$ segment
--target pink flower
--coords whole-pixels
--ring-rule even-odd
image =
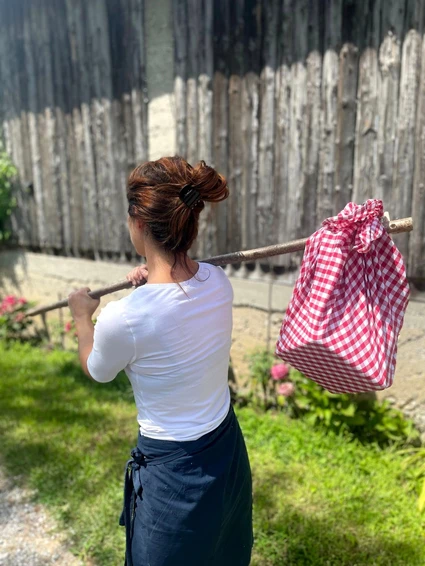
[[[272,367],[270,371],[271,376],[273,380],[277,381],[282,380],[289,375],[289,368],[286,364],[282,363],[280,363],[273,366]]]
[[[68,322],[65,324],[64,331],[67,333],[71,331],[72,327],[72,322]]]
[[[0,305],[0,310],[2,314],[10,313],[13,312],[14,308],[16,305],[18,301],[17,300],[13,295],[10,295],[5,297],[2,301]]]
[[[15,317],[14,321],[17,323],[19,323],[23,321],[25,317],[25,314],[21,312],[18,312]]]
[[[290,382],[280,383],[277,389],[277,391],[279,395],[283,395],[284,397],[288,397],[292,396],[295,392],[295,386]]]
[[[24,298],[19,298],[18,303],[18,304],[23,305],[27,304],[27,300]]]

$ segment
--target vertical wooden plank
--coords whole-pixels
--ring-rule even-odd
[[[214,59],[213,100],[213,164],[217,171],[227,178],[228,174],[228,154],[229,136],[228,95],[229,71],[227,63],[230,38],[230,11],[228,0],[220,0],[213,3],[214,9],[213,19]],[[227,218],[228,202],[217,203],[214,209],[214,218],[213,222],[215,246],[218,254],[225,253],[227,238]]]
[[[9,4],[3,7],[3,17],[0,21],[0,29],[1,33],[0,42],[0,70],[2,81],[0,99],[2,103],[1,112],[1,117],[3,124],[3,129],[0,133],[3,139],[6,152],[11,156],[13,151],[13,136],[11,130],[11,124],[14,114],[16,98],[13,96],[16,88],[16,73],[13,73],[14,56],[16,48],[16,27],[13,25],[15,20],[13,7]]]
[[[127,161],[132,160],[134,167],[134,131],[131,118],[131,98],[130,94],[132,86],[139,88],[138,79],[140,74],[137,70],[132,82],[132,75],[134,59],[138,59],[139,49],[139,37],[134,32],[144,15],[139,13],[143,8],[143,3],[132,0],[128,2],[121,2],[121,0],[109,0],[107,4],[108,10],[108,25],[110,41],[112,94],[113,98],[111,105],[111,122],[113,126],[113,138],[112,153],[115,165],[114,196],[115,208],[114,215],[117,226],[118,250],[115,250],[115,256],[124,262],[126,252],[130,252],[126,215],[128,207],[126,196],[126,180],[129,170]],[[121,16],[118,20],[116,16],[118,12]],[[129,131],[125,132],[128,125]],[[143,34],[140,38],[143,42]]]
[[[277,38],[278,4],[277,0],[265,0],[262,5],[263,11],[262,24],[263,28],[262,55],[262,68],[261,75],[259,141],[258,162],[259,182],[257,201],[257,228],[259,237],[258,246],[271,244],[274,239],[274,201],[275,187],[273,171],[274,165],[275,87],[275,72],[277,65]]]
[[[109,113],[107,121],[107,127],[109,131],[108,142],[108,151],[112,161],[112,167],[110,171],[111,184],[111,200],[113,207],[110,211],[110,216],[115,227],[114,239],[111,250],[113,259],[124,259],[124,245],[126,241],[126,223],[125,212],[127,208],[125,196],[126,163],[125,154],[126,143],[123,128],[124,121],[122,99],[123,92],[130,92],[130,72],[129,65],[137,44],[128,21],[132,18],[129,14],[133,7],[133,1],[121,2],[121,0],[110,0],[106,1],[107,15],[106,24],[108,31],[108,56],[110,72],[110,88]],[[136,75],[133,80],[138,80]],[[138,15],[134,14],[135,20]],[[121,15],[117,19],[117,14]]]
[[[200,23],[200,59],[198,83],[199,130],[199,155],[207,164],[211,164],[212,160],[212,101],[213,55],[213,16],[212,3],[208,0],[202,0],[202,19]]]
[[[23,36],[19,32],[19,25],[18,10],[4,6],[2,13],[3,18],[0,22],[0,79],[2,87],[1,99],[2,103],[0,110],[0,150],[7,152],[18,171],[18,176],[21,181],[24,177],[23,172],[23,156],[28,148],[28,138],[22,138],[20,111],[22,102],[19,75],[15,70],[18,66],[18,45]],[[25,225],[29,218],[29,207],[25,206],[25,192],[20,182],[15,187],[15,197],[19,207],[13,211],[10,219],[13,236],[19,244],[24,245],[28,243]]]
[[[424,248],[423,243],[425,239],[424,220],[424,191],[419,182],[413,189],[411,195],[411,214],[414,219],[416,233],[405,234],[398,236],[396,240],[397,245],[408,246],[408,255],[404,255],[407,262],[407,268],[408,274],[415,277],[422,278],[422,284],[425,271],[424,254]],[[416,29],[422,40],[424,31],[425,6],[423,1],[419,0],[407,0],[405,26],[405,30]],[[418,103],[417,110],[417,127],[420,127],[421,122]],[[420,159],[418,152],[421,148],[415,147],[415,169],[417,160]],[[422,46],[421,47],[421,59],[423,55]],[[412,266],[409,261],[413,261]],[[418,139],[418,133],[415,138]]]
[[[103,248],[107,252],[119,252],[121,231],[118,217],[116,213],[115,190],[116,173],[113,148],[115,132],[115,126],[112,107],[112,76],[110,46],[109,30],[106,6],[104,0],[92,0],[87,6],[88,33],[91,46],[92,73],[91,78],[92,99],[91,104],[92,115],[94,122],[94,130],[96,169],[99,182],[98,187],[99,211]]]
[[[412,214],[414,226],[414,230],[410,235],[408,261],[408,275],[414,278],[425,278],[425,38],[422,36],[421,57],[421,65],[418,106],[416,123],[415,144],[415,165],[412,196]]]
[[[187,0],[188,42],[188,76],[186,84],[186,90],[187,108],[186,112],[187,130],[187,159],[192,164],[196,163],[199,158],[199,145],[198,90],[199,60],[201,43],[199,24],[201,17],[201,2],[198,0]]]
[[[123,122],[125,144],[126,142],[125,153],[126,162],[125,167],[125,176],[124,183],[122,187],[123,196],[125,204],[125,212],[127,213],[128,207],[126,192],[126,186],[128,174],[136,165],[134,142],[134,136],[132,107],[130,94],[124,93],[122,99],[124,124]],[[122,244],[124,253],[131,255],[134,250],[129,237],[128,229],[125,230],[124,240]],[[127,218],[127,214],[124,216]]]
[[[105,106],[105,100],[103,96],[104,79],[103,75],[104,55],[102,51],[103,45],[100,35],[104,32],[106,15],[102,8],[99,0],[95,0],[85,5],[87,22],[87,41],[89,50],[87,54],[90,67],[89,83],[90,87],[90,95],[89,104],[92,128],[93,144],[93,155],[96,167],[97,187],[97,203],[99,224],[98,229],[100,233],[100,251],[102,255],[111,248],[111,236],[109,232],[109,200],[110,186],[106,161],[109,157],[107,152]]]
[[[28,74],[28,102],[29,114],[28,119],[32,164],[33,183],[36,205],[38,234],[39,238],[38,245],[43,248],[46,244],[47,239],[46,222],[44,207],[44,202],[45,198],[43,192],[40,144],[37,114],[38,116],[37,75],[37,71],[35,63],[35,55],[30,22],[30,18],[24,19],[24,39],[26,66]],[[25,9],[30,11],[29,3],[25,2]]]
[[[230,6],[230,29],[232,30],[228,64],[230,69],[229,86],[229,177],[230,195],[228,202],[227,227],[227,250],[234,249],[240,249],[242,245],[241,232],[241,220],[240,216],[242,188],[242,171],[243,167],[242,154],[242,148],[243,140],[241,123],[242,123],[241,105],[243,61],[244,8],[244,0],[236,0]]]
[[[29,113],[25,110],[21,112],[20,121],[22,145],[22,160],[19,166],[20,187],[17,196],[17,212],[19,215],[19,238],[18,240],[19,244],[25,247],[34,248],[38,245],[39,240],[38,233],[36,204],[34,194],[32,178],[32,158],[31,153],[28,117]]]
[[[87,29],[87,18],[85,4],[82,0],[66,0],[67,6],[68,25],[70,36],[73,72],[75,77],[74,101],[72,110],[75,150],[74,154],[75,158],[72,164],[73,181],[70,188],[71,192],[72,229],[73,237],[73,254],[78,255],[80,249],[85,253],[92,252],[97,259],[102,245],[98,204],[98,181],[94,151],[93,127],[90,106],[91,95],[90,76],[90,39]]]
[[[84,60],[86,49],[84,40],[85,16],[81,0],[65,0],[67,34],[70,45],[70,75],[71,79],[68,92],[70,99],[70,115],[67,116],[68,132],[67,146],[69,147],[69,183],[66,189],[67,195],[62,196],[63,208],[63,214],[67,216],[66,222],[69,227],[71,240],[70,244],[73,255],[79,256],[80,252],[87,253],[90,249],[98,256],[98,223],[91,204],[90,194],[96,191],[96,179],[93,161],[90,134],[90,123],[86,124],[88,131],[89,145],[85,146],[85,136],[83,116],[83,109],[87,107],[90,96],[88,81],[88,66]]]
[[[365,3],[364,12],[359,14],[360,21],[364,27],[360,30],[359,35],[363,37],[363,41],[360,45],[361,53],[359,63],[357,125],[356,123],[355,159],[353,198],[356,203],[361,203],[375,195],[379,172],[378,165],[378,145],[377,138],[379,125],[378,120],[378,92],[379,79],[378,56],[380,29],[380,0],[376,0],[373,4]]]
[[[319,169],[321,142],[321,132],[322,90],[326,88],[329,92],[329,85],[323,83],[324,78],[328,73],[323,67],[323,58],[320,52],[322,43],[322,15],[320,11],[320,3],[310,0],[308,8],[308,25],[306,63],[306,87],[307,93],[305,115],[306,127],[304,147],[303,166],[304,171],[303,178],[303,206],[301,235],[313,233],[317,228],[317,198],[319,179]],[[337,43],[338,39],[339,12],[331,17],[336,27],[336,37],[332,40]],[[306,48],[303,43],[302,49]]]
[[[198,78],[199,137],[199,157],[211,166],[213,157],[212,138],[213,134],[212,130],[213,114],[213,97],[212,84],[214,71],[213,66],[213,8],[212,3],[208,0],[202,0],[202,19],[200,29],[200,39],[202,48],[200,51],[200,74]],[[214,235],[213,221],[214,217],[213,205],[207,202],[205,208],[200,218],[198,237],[198,257],[210,257],[217,253],[216,242]]]
[[[176,146],[178,154],[187,157],[187,114],[186,110],[187,82],[188,33],[187,26],[187,0],[175,0],[172,2],[173,12],[173,29],[175,49],[175,78],[174,85],[176,116]]]
[[[113,149],[115,126],[112,108],[112,76],[109,31],[106,7],[103,0],[94,0],[87,4],[87,31],[90,48],[91,70],[91,113],[94,129],[94,139],[96,170],[98,179],[98,198],[101,239],[104,252],[119,252],[121,232],[115,205],[115,183],[116,175]]]
[[[383,200],[385,208],[394,216],[393,203],[391,199],[392,185],[394,174],[394,165],[396,145],[396,130],[398,118],[399,106],[400,67],[401,43],[402,39],[405,4],[397,1],[390,0],[382,5],[383,39],[379,51],[380,80],[379,85],[378,112],[379,119],[378,140],[379,166],[379,182],[376,188],[375,196]]]
[[[325,35],[325,51],[323,61],[322,90],[322,108],[320,126],[321,147],[320,152],[320,165],[317,208],[318,218],[322,221],[326,218],[335,214],[334,205],[336,198],[336,183],[335,178],[337,167],[337,124],[339,69],[339,58],[338,53],[341,45],[342,17],[342,5],[341,0],[329,0],[326,6],[324,31]]]
[[[69,118],[72,107],[72,90],[67,84],[73,76],[70,62],[71,58],[67,22],[66,5],[62,1],[54,10],[50,6],[48,23],[52,36],[51,48],[53,59],[53,73],[55,89],[55,112],[57,133],[56,146],[57,157],[55,165],[57,169],[58,213],[61,219],[62,251],[66,255],[70,255],[72,247],[72,233],[70,203],[70,185],[69,166],[73,148],[73,144],[69,145],[72,134],[72,122]]]
[[[113,97],[112,110],[113,137],[116,141],[112,147],[115,163],[115,190],[117,206],[115,213],[115,220],[120,232],[120,241],[121,259],[125,258],[123,254],[132,252],[132,246],[129,237],[126,222],[127,201],[125,187],[128,173],[139,163],[148,160],[147,95],[145,50],[145,0],[108,0],[108,20],[110,40],[112,88]],[[117,20],[116,13],[121,14],[121,18]]]
[[[289,126],[289,141],[288,199],[286,209],[287,238],[290,240],[298,238],[304,232],[303,225],[304,183],[303,156],[305,156],[305,144],[307,136],[307,125],[304,118],[307,102],[307,92],[306,88],[307,74],[304,59],[307,49],[308,4],[307,0],[300,0],[293,4],[293,18],[292,26],[294,35],[293,42],[291,73],[290,111]]]
[[[276,231],[276,240],[281,243],[288,240],[287,210],[290,197],[289,188],[289,164],[290,142],[290,108],[292,83],[293,41],[293,35],[291,31],[291,20],[292,6],[291,0],[283,0],[280,27],[278,31],[279,43],[279,64],[276,75],[276,117],[275,140],[275,168],[276,190],[276,209],[275,214],[277,226]],[[294,256],[288,254],[279,258],[279,264],[285,266],[291,265]]]
[[[40,10],[34,10],[34,6],[31,14],[32,34],[36,41],[35,46],[38,62],[38,86],[40,103],[39,122],[39,135],[41,148],[43,183],[43,191],[45,198],[46,236],[46,243],[50,250],[60,250],[62,246],[60,209],[60,204],[58,200],[59,174],[58,165],[58,158],[56,154],[56,122],[54,112],[55,103],[52,64],[52,51],[51,47],[52,41],[51,32],[52,28],[49,24],[48,15],[48,9]],[[53,8],[57,16],[57,8]]]
[[[149,151],[148,142],[148,121],[147,98],[145,48],[145,31],[144,0],[132,0],[131,5],[130,20],[132,24],[131,31],[135,48],[131,63],[131,74],[130,81],[132,85],[131,94],[134,122],[134,142],[135,162],[139,163],[147,160]]]
[[[359,52],[357,47],[351,43],[346,43],[341,49],[339,57],[339,74],[337,96],[338,101],[337,120],[336,152],[335,190],[333,202],[333,213],[337,213],[344,208],[347,203],[351,201],[353,188],[355,131],[356,125],[356,99],[358,72],[358,58]]]
[[[241,230],[241,235],[243,247],[248,249],[256,247],[258,241],[257,208],[259,184],[258,161],[259,136],[260,88],[261,50],[260,46],[261,36],[261,19],[257,9],[256,2],[249,1],[245,2],[244,23],[245,28],[244,35],[244,71],[242,81],[242,149],[243,153],[242,160],[243,164],[242,183],[243,190],[241,212],[242,221]]]
[[[16,211],[19,216],[20,244],[34,248],[38,246],[39,240],[37,217],[37,207],[35,199],[33,183],[32,158],[28,117],[29,113],[29,97],[27,85],[27,74],[25,49],[24,30],[25,6],[14,4],[14,25],[11,31],[14,42],[16,60],[13,69],[20,69],[20,73],[11,73],[17,78],[16,87],[13,94],[15,100],[19,101],[18,113],[20,125],[20,136],[18,142],[21,148],[18,167],[21,182],[17,194],[19,211]]]
[[[418,30],[411,29],[405,37],[402,49],[402,59],[400,81],[400,108],[396,134],[398,142],[397,147],[392,196],[394,216],[400,218],[410,215],[412,208],[412,194],[415,163],[415,136],[416,116],[419,81],[419,74],[421,62],[421,38]],[[408,234],[402,234],[397,239],[397,245],[407,261],[409,240]]]

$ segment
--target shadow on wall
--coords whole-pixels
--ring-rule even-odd
[[[90,3],[83,0],[44,2],[0,0],[0,74],[2,86],[0,96],[9,117],[20,116],[22,111],[41,113],[47,108],[59,108],[69,115],[75,109],[96,99],[121,100],[123,96],[133,97],[136,91],[142,91],[146,97],[148,85],[151,97],[172,93],[174,88],[173,73],[161,67],[161,60],[157,57],[157,69],[151,69],[152,91],[146,80],[147,56],[152,58],[161,46],[160,37],[166,34],[174,36],[176,73],[186,79],[207,73],[211,80],[215,71],[242,76],[250,72],[259,74],[266,65],[274,70],[280,65],[304,62],[312,51],[324,55],[327,50],[339,51],[344,44],[353,43],[361,53],[369,47],[378,50],[386,37],[393,36],[401,46],[407,32],[413,28],[422,34],[424,23],[423,3],[400,0],[381,4],[378,0],[344,0],[334,7],[326,0],[312,2],[295,0],[289,1],[243,0],[239,2],[224,0],[202,0],[198,2],[162,0],[155,2],[155,9],[144,0],[99,0]],[[210,41],[213,45],[213,59],[208,61],[204,54]]]

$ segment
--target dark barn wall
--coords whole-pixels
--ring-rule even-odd
[[[226,203],[207,208],[201,224],[199,242],[194,252],[198,257],[290,240],[312,233],[327,216],[337,213],[350,199],[359,202],[371,197],[382,198],[393,219],[412,215],[416,226],[411,234],[396,237],[413,276],[425,277],[425,75],[424,0],[170,0],[168,4],[174,47],[174,124],[177,152],[192,160],[205,159],[228,177],[232,195]],[[22,245],[75,254],[121,253],[131,251],[125,227],[124,183],[129,168],[149,155],[148,106],[146,76],[146,7],[143,0],[15,0],[0,0],[0,72],[2,120],[6,144],[19,168],[23,184],[31,182],[34,190],[19,191],[19,214],[14,216],[15,230]],[[284,256],[273,261],[279,266],[296,265],[299,258]]]

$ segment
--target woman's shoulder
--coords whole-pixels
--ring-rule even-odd
[[[216,266],[207,262],[198,262],[199,266],[199,270],[195,277],[195,278],[199,278],[199,277],[212,275],[223,280],[229,280],[223,268],[219,266]]]
[[[108,319],[112,317],[118,316],[122,310],[122,307],[120,303],[120,300],[112,300],[102,307],[98,316],[97,319]]]
[[[223,268],[207,263],[199,262],[200,267],[198,273],[195,277],[198,286],[202,287],[206,284],[209,288],[220,289],[231,301],[233,298],[233,289],[230,281]]]
[[[216,280],[219,280],[223,282],[227,282],[230,286],[230,282],[223,268],[222,267],[213,265],[206,262],[198,262],[199,266],[199,271],[194,277],[194,279],[202,282],[207,280],[211,277]]]

